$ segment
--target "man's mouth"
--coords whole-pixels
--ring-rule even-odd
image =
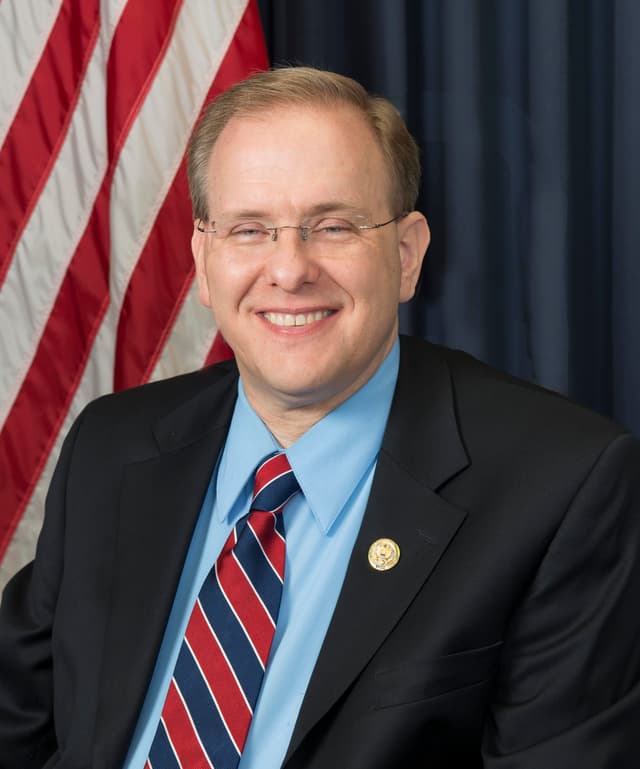
[[[319,321],[334,313],[333,309],[313,312],[292,314],[293,313],[286,313],[266,312],[260,314],[271,324],[279,326],[302,326]]]

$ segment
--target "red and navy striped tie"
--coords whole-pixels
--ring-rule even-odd
[[[156,733],[145,769],[232,769],[237,766],[244,746],[269,655],[280,605],[285,565],[285,536],[282,509],[300,489],[284,453],[278,453],[266,459],[256,471],[253,499],[249,514],[239,521],[231,532],[214,567],[206,578],[189,621]]]

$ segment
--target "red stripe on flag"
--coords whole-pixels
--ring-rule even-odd
[[[0,464],[6,463],[14,483],[0,486],[0,556],[4,553],[40,474],[78,386],[94,340],[109,302],[109,194],[117,157],[113,155],[98,194],[87,226],[74,253],[28,373],[21,387],[0,435]],[[166,37],[170,35],[172,24],[167,22],[164,36],[158,36],[156,27],[139,24],[137,17],[124,14],[114,36],[114,50],[119,50],[118,35],[127,40],[136,39],[136,50],[141,63],[136,72],[139,79],[137,86],[117,91],[123,103],[113,108],[112,116],[123,116],[122,131],[127,130],[151,82],[147,76],[157,68],[157,59],[165,51]],[[116,136],[113,146],[122,147],[123,135]],[[115,128],[109,125],[108,131],[115,136]]]
[[[200,743],[188,713],[173,680],[172,679],[166,698],[162,718],[167,734],[181,766],[185,769],[189,767],[211,767],[211,763]]]
[[[0,222],[0,286],[10,265],[13,253],[59,153],[77,102],[86,70],[94,49],[99,30],[99,0],[64,0],[36,68],[19,106],[0,152],[0,208],[3,212]]]
[[[166,197],[133,273],[126,291],[118,324],[114,384],[114,390],[135,386],[148,380],[152,373],[191,284],[193,273],[193,264],[189,245],[192,229],[192,215],[188,197],[186,166],[183,162]],[[267,55],[260,29],[258,11],[255,0],[251,0],[239,24],[235,37],[222,62],[206,100],[208,102],[235,82],[268,65]]]
[[[145,97],[148,92],[171,39],[177,18],[184,0],[155,0],[151,14],[149,0],[128,0],[119,22],[118,33],[114,38],[110,51],[107,67],[107,83],[108,155],[110,159],[117,156]],[[141,44],[146,50],[140,50]],[[150,55],[152,60],[149,67]]]
[[[221,588],[232,608],[245,630],[248,637],[255,648],[264,668],[267,663],[274,632],[274,624],[268,612],[258,597],[255,590],[238,563],[234,553],[231,557],[220,558],[216,567],[217,578]]]
[[[210,689],[216,700],[220,714],[227,729],[238,750],[241,751],[245,743],[252,715],[252,711],[245,699],[241,689],[217,639],[213,633],[199,603],[197,601],[186,631],[186,638]],[[217,696],[224,691],[224,697]]]

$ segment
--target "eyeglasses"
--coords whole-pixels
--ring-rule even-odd
[[[358,242],[366,232],[384,227],[406,216],[408,212],[403,212],[386,221],[379,223],[368,223],[366,217],[358,214],[348,215],[324,215],[300,225],[285,225],[271,226],[259,221],[249,220],[235,221],[216,220],[211,222],[209,227],[200,219],[197,227],[198,231],[212,235],[217,239],[234,248],[257,247],[277,242],[279,231],[286,229],[297,229],[302,241],[329,246],[347,246]]]

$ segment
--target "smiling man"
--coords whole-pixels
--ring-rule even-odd
[[[635,768],[640,717],[640,447],[622,428],[556,395],[508,377],[461,353],[398,336],[398,305],[412,298],[430,235],[425,217],[414,209],[419,183],[418,150],[396,109],[346,77],[303,67],[262,72],[226,91],[207,109],[191,142],[188,171],[195,218],[192,243],[199,293],[235,354],[234,362],[103,398],[89,405],[68,435],[52,485],[36,559],[7,586],[0,613],[0,768],[5,769],[201,769],[453,767],[502,769]]]
[[[394,194],[390,179],[392,172],[378,144],[374,129],[352,105],[293,104],[266,106],[254,116],[234,116],[218,136],[208,161],[208,205],[195,212],[204,226],[194,231],[193,244],[201,301],[212,308],[216,321],[235,354],[248,401],[285,447],[370,380],[395,343],[398,331],[398,303],[412,298],[429,236],[426,220],[403,194]]]

